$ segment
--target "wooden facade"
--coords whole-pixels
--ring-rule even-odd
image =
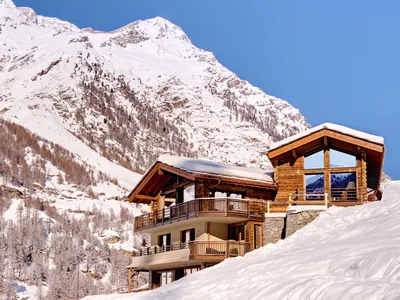
[[[241,255],[262,246],[262,225],[268,208],[267,201],[273,201],[276,193],[276,187],[272,179],[268,182],[255,178],[231,176],[225,172],[217,173],[209,173],[194,171],[157,161],[148,171],[133,191],[129,194],[128,201],[150,205],[150,212],[134,218],[134,231],[147,233],[151,235],[152,245],[135,252],[129,272],[129,285],[132,291],[132,274],[139,272],[150,272],[152,289],[161,285],[160,279],[169,276],[174,280],[180,278],[183,273],[194,268],[202,268],[216,264],[227,258]],[[193,199],[188,199],[184,192],[191,187],[193,194]],[[190,240],[183,240],[183,236],[189,230],[194,232],[190,234]]]
[[[385,149],[383,145],[352,136],[349,136],[326,128],[290,142],[272,150],[267,154],[274,167],[274,177],[278,190],[274,201],[283,201],[290,199],[292,203],[303,204],[318,204],[323,203],[328,199],[330,205],[344,205],[359,204],[368,200],[368,194],[375,193],[379,190]],[[354,173],[356,178],[354,186],[341,189],[336,189],[331,186],[331,176],[339,173]],[[331,149],[354,156],[356,162],[354,166],[346,167],[332,166],[331,161]],[[314,193],[312,198],[306,188],[306,175],[321,174],[324,179],[323,190],[318,194]],[[306,157],[321,151],[323,152],[323,164],[317,168],[306,168],[305,163]]]

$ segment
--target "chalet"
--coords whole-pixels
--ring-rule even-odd
[[[136,251],[129,267],[129,288],[132,289],[132,277],[141,272],[150,272],[150,288],[155,288],[181,278],[191,273],[216,264],[227,258],[240,256],[263,245],[286,237],[312,220],[323,210],[333,205],[340,206],[360,205],[368,201],[381,200],[380,184],[385,150],[382,137],[371,135],[342,126],[326,123],[276,143],[271,146],[267,153],[275,172],[235,166],[204,160],[171,156],[162,156],[153,164],[128,196],[130,202],[148,204],[151,208],[149,212],[135,218],[134,225],[135,231],[150,234],[152,245]],[[307,210],[307,219],[301,215]]]

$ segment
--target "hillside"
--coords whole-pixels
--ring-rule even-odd
[[[77,156],[94,170],[101,170],[127,188],[131,188],[137,177],[117,165],[142,173],[160,154],[173,154],[211,159],[234,164],[271,168],[264,153],[272,142],[301,131],[309,126],[300,112],[285,101],[268,95],[237,76],[219,63],[213,54],[195,47],[181,28],[160,17],[132,23],[111,32],[99,32],[88,29],[79,29],[75,25],[53,18],[38,16],[31,8],[16,8],[10,0],[0,0],[0,115],[27,128],[40,136],[60,145]]]
[[[399,216],[400,212],[400,182],[391,182],[384,189],[384,199],[380,202],[370,203],[362,206],[345,208],[333,207],[321,214],[319,218],[290,237],[275,244],[270,244],[247,254],[243,257],[228,259],[218,265],[190,275],[180,280],[153,291],[127,295],[115,295],[93,296],[84,298],[88,300],[130,299],[134,300],[153,299],[261,299],[297,300],[302,299],[379,299],[392,300],[400,298],[400,237],[398,233],[400,226]]]

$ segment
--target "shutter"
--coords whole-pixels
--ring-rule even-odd
[[[162,247],[163,245],[162,246],[163,242],[163,237],[164,236],[160,235],[158,237],[158,246]]]
[[[195,228],[191,228],[193,229],[190,229],[190,241],[194,241],[195,239]]]
[[[176,196],[176,204],[183,203],[184,201],[184,189],[182,188],[177,188],[176,193],[177,193]]]
[[[167,244],[168,246],[171,245],[171,234],[169,234],[171,233],[167,234]]]
[[[181,231],[181,242],[183,243],[187,242],[185,241],[186,233],[185,235],[186,231]]]

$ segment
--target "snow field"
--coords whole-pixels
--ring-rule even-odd
[[[385,185],[383,201],[350,208],[333,207],[323,213],[313,222],[286,239],[263,247],[242,257],[228,259],[214,267],[193,274],[157,290],[135,294],[93,296],[84,298],[88,300],[130,299],[134,300],[151,299],[175,300],[180,299],[270,299],[284,300],[319,299],[389,300],[400,299],[400,182],[393,182]]]

